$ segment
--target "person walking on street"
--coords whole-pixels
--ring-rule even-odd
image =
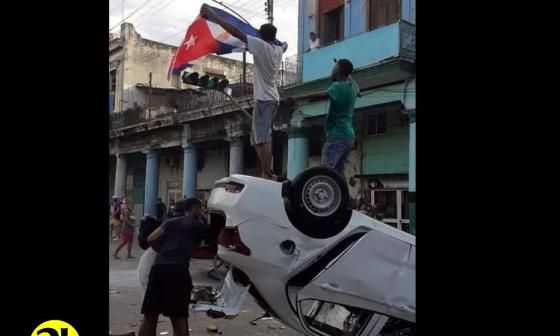
[[[118,240],[120,235],[121,219],[121,200],[115,195],[111,199],[110,218],[110,235],[113,240]]]
[[[115,259],[121,259],[118,255],[119,252],[126,244],[127,248],[127,258],[135,258],[132,254],[133,236],[134,238],[135,226],[134,219],[131,213],[131,209],[129,205],[124,200],[121,209],[121,220],[122,224],[121,235],[121,244],[118,246],[113,255]]]
[[[175,336],[189,336],[188,321],[190,299],[193,286],[189,269],[190,259],[196,249],[203,240],[207,240],[210,232],[209,226],[200,220],[200,211],[202,204],[196,197],[182,200],[176,202],[176,208],[184,207],[179,203],[184,203],[185,215],[167,220],[148,237],[148,243],[153,244],[160,244],[158,252],[150,272],[147,288],[145,293],[141,311],[144,317],[139,329],[139,336],[155,336],[160,313],[171,319]]]
[[[213,12],[210,6],[203,4],[200,11],[201,16],[219,25],[230,34],[241,41],[247,44],[248,51],[253,55],[254,59],[253,86],[255,103],[252,118],[252,128],[250,141],[258,155],[261,167],[261,177],[266,179],[277,180],[277,176],[273,173],[271,165],[272,161],[272,152],[271,148],[272,136],[272,122],[279,106],[279,95],[276,84],[279,70],[281,65],[283,53],[287,50],[288,46],[285,41],[281,46],[275,44],[277,29],[273,24],[264,24],[260,27],[258,39],[246,34]]]

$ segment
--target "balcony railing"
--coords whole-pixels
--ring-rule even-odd
[[[405,21],[400,21],[394,24],[363,33],[326,45],[314,50],[308,50],[303,53],[286,57],[282,65],[279,87],[285,88],[301,84],[305,82],[327,77],[332,70],[334,58],[348,58],[352,60],[356,69],[362,67],[395,57],[400,57],[410,60],[416,60],[416,25]],[[368,48],[365,53],[363,48]]]
[[[116,129],[139,124],[152,120],[170,115],[184,112],[205,109],[212,109],[233,104],[224,94],[211,90],[207,90],[197,93],[193,90],[170,90],[165,92],[165,99],[161,100],[159,104],[153,104],[148,109],[148,106],[141,106],[123,111],[110,114],[110,129]],[[302,80],[302,54],[284,58],[277,80],[277,85],[279,89],[301,84]],[[231,95],[235,98],[241,100],[245,97],[249,97],[253,95],[252,73],[247,73],[244,85],[241,76],[235,79],[229,86],[232,91]]]
[[[302,83],[303,67],[303,54],[297,54],[285,58],[282,64],[281,70],[279,76],[279,81],[278,86],[282,88],[298,85]]]
[[[110,114],[110,129],[118,129],[129,126],[137,125],[152,120],[179,113],[204,109],[212,110],[211,109],[233,104],[224,93],[211,90],[200,91],[190,90],[170,90],[165,93],[165,99],[159,101],[160,103],[149,106],[140,106],[123,111]],[[234,82],[229,85],[232,91],[231,95],[235,98],[240,99],[253,95],[253,86],[251,78],[248,78],[244,86],[242,82]]]

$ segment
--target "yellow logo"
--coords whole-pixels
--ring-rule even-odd
[[[79,336],[78,332],[69,324],[63,321],[57,320],[50,320],[39,325],[33,332],[30,336]]]

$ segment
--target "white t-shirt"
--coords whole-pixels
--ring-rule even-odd
[[[315,41],[311,41],[313,40],[309,39],[309,45],[311,50],[318,48],[320,45],[320,39],[318,38],[317,37]]]
[[[282,47],[274,45],[258,38],[247,35],[247,39],[248,51],[253,55],[254,63],[253,84],[254,96],[255,100],[268,101],[279,101],[279,94],[276,86],[277,76],[282,60],[282,55],[284,51]]]

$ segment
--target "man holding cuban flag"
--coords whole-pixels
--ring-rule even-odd
[[[252,120],[251,143],[258,155],[262,170],[261,177],[266,179],[277,180],[277,176],[273,172],[271,167],[272,155],[271,149],[272,131],[272,122],[279,105],[279,95],[276,85],[276,81],[282,60],[282,55],[288,48],[287,42],[281,43],[276,38],[277,28],[271,24],[263,24],[258,31],[247,23],[222,10],[203,4],[200,10],[200,16],[189,27],[183,43],[179,48],[170,67],[170,73],[179,73],[188,66],[190,62],[211,53],[221,54],[230,53],[246,46],[248,51],[254,56],[253,87],[255,100]]]

